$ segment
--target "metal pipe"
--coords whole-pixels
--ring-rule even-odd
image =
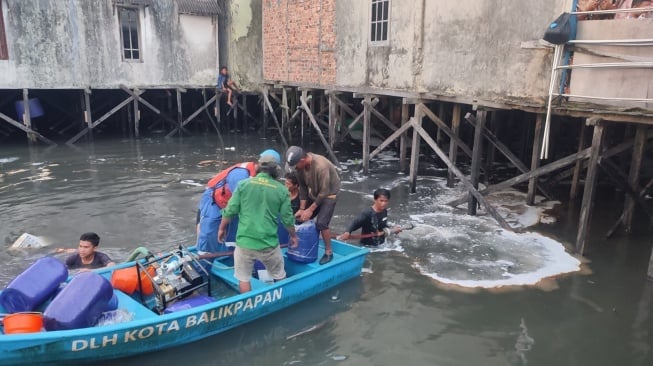
[[[562,69],[590,68],[653,68],[653,62],[617,62],[615,63],[604,63],[586,64],[564,65],[558,66],[555,68],[559,70]]]
[[[570,44],[585,44],[606,45],[629,46],[648,46],[653,45],[653,39],[650,38],[646,39],[624,39],[602,40],[571,40],[566,43]]]
[[[653,102],[653,99],[647,98],[624,98],[610,97],[588,96],[572,94],[554,93],[553,95],[565,97],[577,98],[594,99],[601,100],[618,101],[640,102],[644,103]]]
[[[582,11],[570,12],[570,14],[575,15],[579,15],[608,14],[625,13],[629,13],[646,12],[653,11],[653,7],[648,7],[644,8],[636,8],[622,9],[602,10],[586,11]]]

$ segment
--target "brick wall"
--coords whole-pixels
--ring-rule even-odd
[[[336,67],[334,50],[335,46],[335,0],[263,0],[263,76],[265,80],[309,84],[329,85],[335,82]]]

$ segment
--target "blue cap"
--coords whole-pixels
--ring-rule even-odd
[[[269,162],[269,158],[272,157],[276,163],[277,164],[281,164],[281,157],[279,153],[273,149],[267,149],[261,153],[259,157],[259,161],[263,160],[267,162]],[[267,157],[266,160],[262,158]]]

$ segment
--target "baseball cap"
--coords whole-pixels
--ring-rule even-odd
[[[281,163],[281,159],[280,154],[276,151],[272,149],[267,149],[260,154],[258,162],[262,165],[268,165],[277,164],[277,165]]]
[[[302,148],[298,146],[290,146],[287,151],[286,154],[286,161],[289,166],[294,167],[306,154]]]

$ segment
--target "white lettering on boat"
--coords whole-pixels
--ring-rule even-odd
[[[282,288],[280,288],[258,295],[197,314],[189,315],[187,317],[173,320],[169,322],[163,322],[125,331],[73,340],[71,343],[70,350],[75,352],[100,348],[144,340],[152,337],[170,333],[180,331],[182,326],[185,329],[211,323],[237,315],[240,313],[253,310],[260,306],[275,302],[282,298]]]

